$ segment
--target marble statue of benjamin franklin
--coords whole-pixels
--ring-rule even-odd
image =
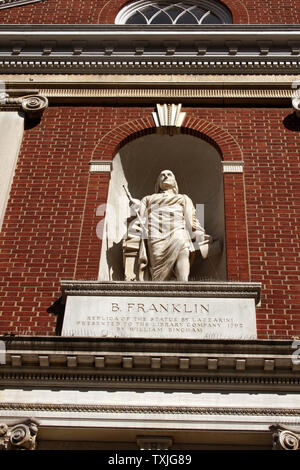
[[[136,209],[136,216],[134,228],[134,238],[139,234],[138,265],[138,280],[144,280],[146,270],[150,275],[150,279],[154,281],[167,281],[175,278],[178,281],[188,281],[190,269],[190,253],[196,250],[200,251],[204,259],[207,255],[211,237],[207,235],[196,218],[196,211],[192,201],[187,195],[179,194],[176,179],[171,170],[164,170],[158,176],[154,194],[146,196],[140,201],[134,200]]]

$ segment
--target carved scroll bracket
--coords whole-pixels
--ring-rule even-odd
[[[9,425],[5,423],[0,423],[0,450],[35,450],[36,446],[36,438],[38,431],[38,422],[32,419],[30,419],[13,425]]]
[[[32,120],[36,120],[40,119],[44,111],[48,106],[48,99],[44,95],[40,95],[37,91],[36,95],[32,93],[24,96],[19,96],[23,90],[13,90],[9,91],[5,90],[6,91],[0,93],[0,109],[7,111],[12,110],[18,110],[24,112],[26,118]]]
[[[273,425],[269,428],[273,433],[273,450],[300,450],[300,429],[296,431],[296,430],[277,424]]]

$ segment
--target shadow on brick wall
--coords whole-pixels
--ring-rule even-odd
[[[283,121],[284,126],[289,130],[292,131],[299,132],[300,130],[300,119],[298,116],[297,118],[296,112],[294,112],[286,117]]]
[[[55,330],[55,334],[56,336],[60,336],[61,334],[63,323],[65,309],[65,305],[62,300],[62,297],[61,297],[55,301],[47,310],[47,312],[52,314],[57,315],[57,321]]]

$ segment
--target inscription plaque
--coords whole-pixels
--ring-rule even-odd
[[[117,338],[210,339],[256,339],[256,326],[255,303],[254,298],[232,298],[153,296],[146,297],[134,296],[122,296],[74,295],[67,298],[62,334],[64,336],[85,336]]]

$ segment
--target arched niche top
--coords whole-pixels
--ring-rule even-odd
[[[225,129],[205,119],[200,119],[192,114],[186,118],[183,127],[180,128],[180,133],[194,136],[206,141],[216,148],[219,153],[221,158],[228,161],[232,160],[239,161],[243,160],[243,154],[240,146],[234,137]],[[154,133],[156,133],[156,129],[153,125],[153,121],[152,117],[145,117],[132,120],[113,128],[100,138],[92,153],[92,160],[111,159],[123,146],[137,138]]]
[[[185,0],[177,2],[172,1],[150,0],[138,0],[138,1],[128,4],[119,12],[115,20],[115,24],[128,24],[161,25],[167,24],[172,25],[182,25],[227,24],[232,24],[232,15],[230,11],[225,5],[218,1],[214,0]]]

